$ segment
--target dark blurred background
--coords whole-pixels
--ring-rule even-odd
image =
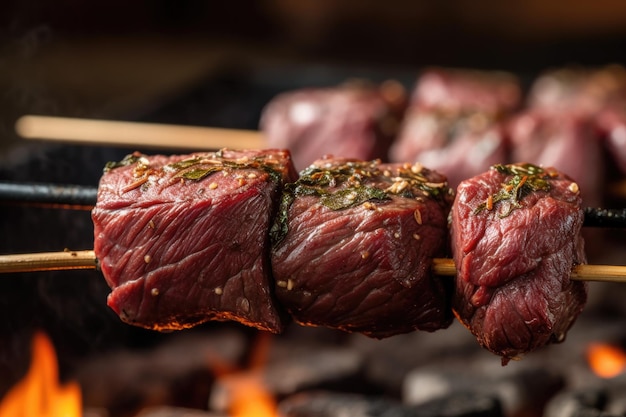
[[[266,88],[266,94],[256,100],[264,100],[278,90],[310,84],[332,83],[348,76],[385,76],[410,77],[422,67],[432,65],[511,70],[528,79],[544,69],[571,64],[602,65],[626,60],[626,3],[620,0],[585,1],[517,0],[503,2],[496,0],[342,0],[257,0],[202,1],[198,0],[79,1],[5,0],[0,7],[0,105],[2,109],[0,138],[6,145],[12,138],[12,119],[21,112],[130,119],[157,119],[167,122],[220,125],[255,128],[257,115],[254,110],[243,115],[226,100],[219,108],[187,108],[183,111],[154,113],[172,100],[211,82],[215,93],[233,93],[240,102],[249,90]]]

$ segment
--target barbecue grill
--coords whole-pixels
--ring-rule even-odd
[[[256,131],[263,106],[279,92],[310,86],[332,86],[354,77],[378,81],[395,78],[409,90],[420,70],[429,65],[506,69],[518,73],[527,86],[541,70],[566,64],[603,65],[623,60],[623,39],[616,11],[588,10],[580,1],[572,6],[571,25],[537,25],[534,39],[493,25],[501,40],[493,39],[478,28],[499,22],[538,22],[532,18],[541,1],[511,7],[520,13],[516,18],[494,4],[478,19],[470,4],[436,5],[432,2],[398,3],[382,11],[374,2],[347,2],[356,12],[350,20],[346,5],[336,7],[333,19],[322,22],[332,8],[329,4],[305,8],[266,0],[254,6],[235,3],[221,6],[221,17],[208,6],[185,1],[176,7],[143,3],[130,6],[96,4],[100,20],[71,3],[55,12],[50,6],[34,5],[41,18],[15,4],[7,6],[14,28],[0,31],[9,43],[1,51],[12,60],[5,69],[12,87],[0,99],[6,109],[0,117],[0,264],[10,261],[15,272],[0,274],[0,310],[5,317],[0,323],[0,396],[22,379],[31,361],[30,346],[34,331],[44,330],[56,348],[61,381],[76,381],[81,386],[85,416],[232,416],[230,407],[243,380],[257,382],[285,416],[321,416],[358,415],[552,417],[626,413],[626,370],[619,362],[626,347],[626,284],[593,282],[587,307],[563,343],[539,350],[502,368],[499,358],[483,350],[459,323],[435,333],[415,332],[382,340],[326,329],[293,325],[276,337],[233,323],[208,323],[189,330],[164,334],[124,325],[105,303],[109,289],[99,273],[93,253],[93,227],[88,209],[95,203],[95,189],[106,161],[117,161],[137,149],[147,153],[186,153],[199,146],[179,143],[137,144],[129,140],[105,145],[73,141],[27,140],[13,129],[20,116],[62,116],[67,121],[124,121],[157,128],[220,128],[229,147],[238,139],[226,139],[225,134]],[[586,210],[586,228],[599,237],[590,265],[624,266],[626,198],[610,194],[606,210]],[[131,81],[113,83],[111,72],[97,56],[109,54],[115,44],[130,62],[145,64],[114,77]],[[180,48],[169,66],[141,37],[161,40],[164,52]],[[591,358],[593,353],[617,362],[615,374],[601,374]],[[66,75],[79,53],[91,50],[92,61]],[[115,20],[132,37],[127,41],[109,40],[119,35],[109,27]],[[276,42],[278,29],[292,34],[277,50],[266,45]],[[389,30],[385,32],[362,29],[374,20]],[[599,344],[621,348],[614,356],[597,348]],[[77,34],[100,35],[80,45]],[[225,47],[213,40],[223,33],[230,36]],[[36,267],[28,263],[39,253],[47,253]],[[450,265],[442,260],[440,274],[451,275]],[[251,403],[258,396],[248,390],[243,399]],[[596,279],[610,277],[610,268],[597,273]],[[71,18],[72,13],[87,13],[90,19]],[[456,32],[442,24],[456,19]],[[172,35],[155,34],[154,28],[169,30]],[[92,86],[81,86],[80,75],[92,72],[83,82]],[[245,29],[232,28],[231,20],[240,23]],[[132,60],[143,51],[147,58]]]

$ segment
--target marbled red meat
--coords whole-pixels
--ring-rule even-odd
[[[260,129],[267,139],[269,146],[290,150],[297,169],[301,170],[323,155],[332,154],[340,156],[367,160],[379,158],[386,159],[389,148],[397,133],[406,105],[406,99],[403,87],[397,82],[388,82],[378,86],[360,83],[348,83],[337,87],[311,88],[285,92],[277,96],[267,104],[263,110],[260,122]]]
[[[425,109],[432,109],[443,110],[449,113],[481,112],[493,115],[507,114],[517,109],[521,102],[522,93],[517,77],[510,73],[502,71],[485,71],[465,69],[435,68],[429,68],[421,75],[412,94],[411,102]]]
[[[272,263],[277,286],[276,293],[280,303],[288,310],[296,321],[304,325],[325,326],[353,332],[361,332],[371,337],[381,338],[418,329],[432,331],[447,327],[451,321],[450,299],[444,281],[431,272],[432,258],[446,255],[447,239],[447,217],[452,195],[444,176],[417,164],[383,164],[378,161],[361,161],[329,157],[318,161],[302,172],[298,182],[287,186],[274,234],[275,245],[272,252]]]
[[[510,132],[512,139],[512,161],[520,160],[554,167],[567,173],[578,182],[584,191],[583,204],[591,206],[603,206],[603,185],[613,180],[611,170],[605,169],[606,156],[611,157],[622,171],[626,172],[626,156],[622,146],[626,104],[626,69],[618,64],[597,68],[570,67],[543,72],[532,84],[528,96],[528,110],[513,120]]]
[[[511,145],[511,161],[524,161],[537,165],[555,168],[566,173],[579,184],[582,194],[584,205],[595,207],[601,206],[603,192],[602,185],[605,173],[601,170],[603,157],[602,142],[597,130],[590,118],[573,113],[548,112],[536,110],[529,110],[518,115],[509,122],[508,126]]]
[[[172,156],[147,156],[136,154],[108,167],[99,184],[98,201],[92,213],[95,237],[94,248],[102,272],[112,291],[108,298],[108,305],[127,323],[158,330],[168,330],[185,328],[210,320],[232,320],[277,333],[283,329],[284,322],[275,302],[271,282],[268,229],[275,213],[283,182],[296,180],[296,174],[287,151],[274,150],[256,151],[223,151]]]
[[[450,187],[456,187],[462,180],[482,172],[490,166],[498,163],[502,163],[508,160],[507,143],[503,126],[486,113],[476,113],[461,115],[451,115],[440,111],[412,108],[408,112],[400,135],[397,142],[393,145],[390,151],[390,160],[395,161],[417,161],[447,175]]]
[[[521,91],[517,77],[505,72],[438,69],[432,69],[425,72],[417,81],[397,139],[390,148],[389,159],[396,162],[407,161],[417,161],[437,171],[445,173],[451,186],[455,187],[463,180],[486,170],[491,165],[508,161],[506,132],[501,122],[521,104]]]
[[[568,113],[572,115],[592,117],[608,106],[626,106],[626,68],[619,65],[609,65],[601,68],[587,68],[571,67],[547,71],[540,75],[531,85],[527,101],[530,108],[546,113]]]
[[[462,182],[457,191],[451,214],[452,249],[457,271],[456,288],[453,307],[458,319],[470,329],[481,345],[503,358],[503,363],[550,343],[563,341],[566,333],[583,309],[587,294],[586,282],[569,280],[573,266],[586,262],[581,231],[583,216],[579,186],[565,175],[552,168],[543,169],[529,164],[495,166],[487,172]]]

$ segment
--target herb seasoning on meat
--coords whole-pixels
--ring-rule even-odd
[[[550,187],[549,180],[555,176],[554,172],[547,172],[543,169],[535,165],[526,163],[526,164],[495,165],[491,168],[509,177],[508,181],[495,193],[488,196],[486,201],[481,204],[474,210],[474,214],[478,214],[483,210],[492,210],[496,204],[504,201],[509,203],[507,209],[499,214],[500,217],[506,217],[514,210],[522,207],[519,202],[523,197],[534,191],[549,191]]]
[[[393,175],[380,160],[364,161],[349,159],[344,159],[339,162],[323,164],[313,164],[301,172],[298,180],[285,186],[277,220],[272,230],[272,241],[276,244],[282,240],[288,229],[287,222],[289,208],[295,199],[301,196],[312,196],[317,197],[322,205],[332,210],[340,210],[357,206],[372,200],[389,200],[391,195],[396,195],[406,198],[427,198],[444,199],[450,196],[452,192],[444,179],[436,182],[428,178],[431,172],[418,163],[412,164],[394,164],[395,171]]]

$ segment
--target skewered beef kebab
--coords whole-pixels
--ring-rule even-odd
[[[288,151],[271,150],[245,151],[222,150],[214,153],[199,153],[188,155],[146,157],[140,154],[131,155],[119,163],[108,165],[100,181],[97,203],[92,213],[94,225],[94,248],[103,274],[112,291],[108,298],[108,305],[127,323],[157,330],[169,330],[189,327],[211,319],[232,320],[276,333],[283,329],[284,323],[272,291],[268,232],[284,182],[295,181],[296,175]]]
[[[539,76],[532,84],[528,96],[526,110],[514,118],[511,124],[512,150],[512,159],[553,167],[563,171],[577,181],[585,192],[583,199],[584,204],[595,206],[600,205],[603,197],[602,186],[610,177],[605,178],[603,159],[607,156],[626,174],[626,154],[623,147],[626,115],[626,69],[616,64],[594,69],[570,68],[547,71]]]
[[[461,183],[451,211],[452,250],[458,273],[453,294],[445,279],[431,275],[432,259],[446,254],[447,220],[451,194],[443,176],[418,164],[394,164],[329,157],[318,161],[295,178],[287,151],[224,151],[173,157],[135,155],[108,167],[100,183],[99,200],[93,212],[96,240],[94,249],[112,291],[107,303],[128,323],[159,330],[184,328],[208,320],[231,320],[279,333],[284,325],[283,307],[300,324],[326,326],[382,338],[418,329],[432,331],[449,326],[452,309],[461,322],[470,328],[484,347],[503,357],[503,362],[545,345],[562,340],[585,304],[587,284],[569,279],[573,266],[585,262],[581,230],[583,215],[578,185],[556,170],[527,164],[501,166]]]
[[[391,161],[419,161],[430,168],[446,173],[451,186],[456,187],[462,180],[485,171],[491,165],[508,161],[506,131],[502,121],[521,104],[521,90],[517,78],[511,74],[497,71],[456,70],[439,68],[427,70],[417,81],[397,139],[391,147],[389,155]]]
[[[619,121],[617,109],[623,107],[626,102],[626,73],[622,67],[610,66],[599,69],[566,68],[548,71],[540,75],[531,85],[527,100],[527,108],[512,118],[508,126],[511,139],[511,160],[516,161],[525,161],[539,165],[554,167],[566,173],[576,181],[584,191],[582,203],[592,206],[600,206],[604,195],[602,187],[605,181],[603,168],[604,147],[609,150],[608,154],[619,160],[619,150],[612,147],[611,132]]]
[[[583,216],[579,186],[568,177],[553,168],[541,168],[530,164],[497,165],[487,172],[462,182],[458,188],[451,215],[452,252],[457,269],[456,288],[453,304],[455,316],[472,331],[481,345],[503,358],[503,363],[546,344],[563,341],[565,334],[582,311],[587,297],[587,283],[569,280],[573,265],[585,263],[584,244],[581,234]]]
[[[312,316],[320,313],[317,323],[381,337],[419,329],[433,331],[451,324],[450,295],[440,278],[432,277],[431,259],[445,254],[447,243],[447,216],[452,198],[445,177],[420,166],[326,159],[304,171],[302,178],[286,185],[281,208],[272,236],[277,245],[271,258],[279,304],[274,301],[269,268],[269,218],[279,200],[278,189],[284,181],[293,180],[287,152],[269,151],[263,154],[225,152],[172,157],[136,155],[110,167],[101,180],[98,202],[93,212],[96,239],[94,248],[107,281],[113,290],[107,302],[125,322],[157,330],[184,328],[211,319],[231,319],[265,330],[280,332],[283,326],[279,306],[286,306],[298,321],[316,324]],[[311,204],[311,209],[296,221],[292,217]],[[325,309],[333,299],[340,299],[335,308]],[[321,274],[316,282],[305,282],[313,274]],[[273,180],[264,170],[278,169]],[[340,273],[346,279],[338,286]]]
[[[610,175],[615,173],[609,172],[608,178],[612,181],[623,181],[626,174],[626,93],[622,104],[614,104],[605,108],[594,118],[595,124],[599,131],[605,147],[616,169],[618,178],[613,178]],[[624,197],[623,192],[621,197]]]
[[[406,108],[406,99],[404,87],[396,81],[388,81],[378,85],[364,82],[352,81],[338,86],[330,87],[309,88],[285,92],[274,97],[263,109],[259,126],[267,140],[268,147],[290,149],[295,166],[299,170],[304,169],[322,155],[331,154],[365,160],[386,159],[389,148],[396,135]]]
[[[242,155],[224,151],[220,155],[202,154],[171,157],[134,155],[118,164],[112,164],[102,178],[97,204],[93,212],[96,239],[94,249],[101,263],[101,269],[113,291],[107,302],[125,322],[155,329],[183,328],[210,319],[233,319],[263,329],[279,332],[282,328],[277,305],[286,306],[298,321],[314,324],[313,316],[324,311],[317,324],[357,331],[379,337],[420,329],[432,331],[449,325],[451,321],[449,296],[440,278],[433,277],[430,262],[433,257],[445,255],[447,239],[447,217],[452,195],[443,176],[418,165],[324,159],[307,169],[299,180],[288,185],[274,236],[277,246],[273,253],[272,262],[280,304],[274,303],[267,275],[266,240],[271,200],[278,201],[277,193],[259,203],[245,204],[246,199],[254,200],[259,193],[242,192],[241,182],[260,184],[275,192],[278,185],[260,180],[264,164],[269,166],[268,155],[243,155],[256,165],[242,161]],[[291,177],[287,161],[273,157],[285,174],[279,178],[284,181]],[[312,274],[326,282],[326,287],[305,280]],[[335,308],[324,310],[332,297],[343,299]],[[318,228],[318,241],[301,231]],[[308,211],[308,218],[292,219],[300,210]],[[261,294],[239,295],[249,287]],[[337,285],[339,273],[344,275],[343,287]],[[323,232],[323,226],[334,235],[332,240]],[[240,214],[238,204],[251,207]],[[361,249],[350,255],[353,246]],[[252,268],[257,274],[245,273]]]
[[[371,337],[381,338],[418,329],[432,331],[448,327],[451,322],[450,293],[441,277],[434,276],[431,267],[433,258],[446,255],[447,244],[447,218],[453,195],[444,176],[419,164],[385,164],[380,162],[328,157],[316,161],[301,173],[297,182],[286,186],[273,238],[272,261],[278,300],[297,322],[306,325],[322,326],[363,333]]]

